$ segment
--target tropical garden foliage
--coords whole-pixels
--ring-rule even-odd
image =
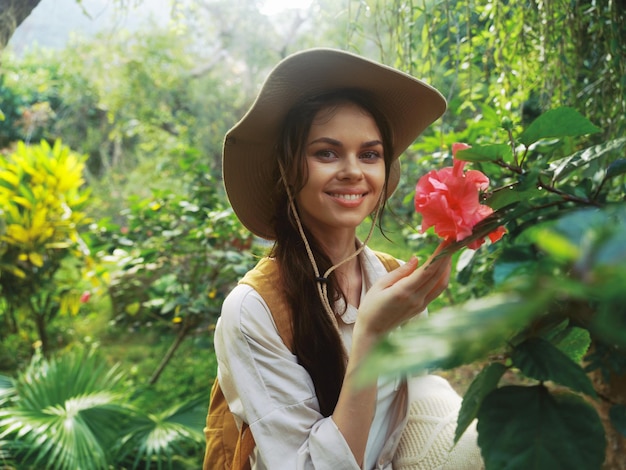
[[[622,289],[626,257],[619,241],[624,239],[625,193],[625,52],[624,11],[612,2],[578,2],[567,7],[557,2],[528,2],[515,6],[500,2],[458,3],[393,2],[400,15],[375,15],[378,31],[389,32],[393,40],[379,43],[404,66],[426,74],[444,90],[458,90],[450,95],[451,110],[465,125],[448,115],[441,126],[445,146],[459,140],[473,146],[457,156],[491,177],[490,189],[482,197],[497,213],[481,227],[483,234],[502,224],[509,234],[494,246],[458,254],[455,303],[431,319],[432,325],[417,324],[383,345],[373,361],[383,370],[416,371],[426,369],[449,369],[478,359],[484,366],[467,391],[457,432],[459,436],[472,419],[478,418],[479,440],[488,469],[514,464],[515,468],[595,468],[624,468],[625,366],[623,325],[626,314]],[[528,380],[511,385],[501,379],[511,370]],[[426,241],[412,228],[406,233],[424,247]],[[438,148],[434,139],[417,146],[415,150]],[[450,164],[446,151],[438,166]]]
[[[626,38],[624,10],[610,0],[499,2],[389,0],[315,1],[307,11],[287,10],[269,17],[252,1],[175,2],[169,27],[75,40],[70,49],[53,52],[39,49],[18,58],[4,51],[0,79],[0,146],[4,157],[0,165],[0,466],[13,468],[123,468],[198,468],[202,453],[202,426],[215,365],[210,337],[224,295],[265,247],[243,230],[229,208],[219,178],[222,135],[244,112],[266,71],[285,54],[307,46],[341,46],[406,70],[438,87],[448,97],[449,111],[404,155],[404,177],[383,223],[392,245],[383,237],[373,239],[374,246],[402,257],[414,252],[424,260],[439,242],[432,230],[421,233],[412,202],[416,181],[427,172],[452,165],[451,144],[463,141],[471,146],[455,155],[492,180],[482,199],[495,213],[475,228],[478,237],[502,225],[508,231],[500,241],[470,251],[466,241],[453,245],[456,273],[447,292],[431,308],[430,318],[408,325],[378,348],[363,376],[374,371],[411,373],[429,369],[447,373],[470,367],[457,434],[478,418],[479,442],[488,468],[626,468],[626,297],[626,198]]]
[[[201,396],[165,410],[155,410],[150,413],[136,407],[133,402],[134,390],[125,383],[123,374],[118,367],[111,367],[93,351],[74,350],[64,356],[50,360],[35,354],[30,364],[14,381],[4,381],[0,393],[3,406],[0,410],[0,426],[3,430],[3,451],[7,454],[3,461],[6,467],[67,469],[86,468],[100,469],[117,468],[135,468],[142,462],[155,463],[157,468],[172,468],[176,461],[179,467],[190,446],[197,452],[202,452],[204,441],[196,429],[204,423],[198,408],[207,401]]]
[[[6,331],[18,335],[25,321],[34,325],[43,351],[49,351],[48,332],[50,324],[57,315],[77,314],[80,307],[82,270],[89,262],[89,250],[81,238],[80,229],[87,224],[87,215],[83,210],[88,198],[88,191],[82,188],[84,159],[57,141],[52,148],[45,140],[39,145],[26,145],[19,140],[14,152],[6,156],[0,164],[0,209],[3,217],[0,234],[0,287],[4,303],[4,315]]]
[[[626,207],[623,203],[625,160],[617,157],[626,147],[626,137],[570,152],[567,140],[600,130],[570,108],[558,108],[539,116],[513,143],[475,146],[457,153],[459,159],[479,164],[492,176],[493,189],[483,197],[496,212],[475,227],[475,235],[451,246],[454,250],[504,224],[509,234],[489,249],[488,259],[481,259],[480,252],[463,252],[457,264],[459,281],[483,293],[442,310],[427,320],[407,325],[400,334],[390,337],[373,357],[370,371],[409,372],[454,368],[477,360],[486,362],[466,393],[457,429],[457,438],[478,417],[479,443],[488,468],[501,468],[511,461],[519,462],[520,467],[533,468],[538,458],[542,463],[557,462],[567,468],[600,468],[605,458],[605,431],[598,411],[608,413],[611,428],[623,431],[626,405],[609,398],[612,378],[626,375],[626,362],[622,350],[626,338],[621,330],[626,318],[624,284],[626,273],[626,253],[622,241],[626,235]],[[509,368],[530,380],[526,383],[498,385]],[[555,441],[536,438],[543,435],[563,437]],[[490,285],[484,281],[485,271],[489,271]]]

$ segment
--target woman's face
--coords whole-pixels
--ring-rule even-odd
[[[385,179],[385,164],[383,150],[382,136],[372,116],[356,104],[347,102],[321,109],[316,115],[311,126],[304,148],[307,179],[305,184],[296,197],[299,213],[303,223],[317,236],[323,238],[335,235],[342,231],[353,233],[358,225],[375,210],[384,187]]]

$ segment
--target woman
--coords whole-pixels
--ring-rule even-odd
[[[450,257],[435,257],[421,268],[414,258],[389,272],[388,256],[374,253],[356,238],[357,227],[371,215],[373,226],[399,181],[399,156],[421,132],[445,111],[445,101],[438,91],[404,73],[348,53],[329,49],[313,49],[287,57],[271,72],[249,113],[226,135],[223,158],[224,185],[232,207],[243,224],[258,236],[275,242],[269,256],[273,288],[241,283],[226,298],[214,337],[220,386],[238,425],[248,424],[256,445],[250,458],[253,469],[349,469],[400,468],[393,462],[408,417],[407,382],[401,378],[381,378],[378,383],[362,386],[356,383],[356,370],[378,340],[403,323],[419,314],[446,288],[450,272]],[[289,341],[280,333],[272,306],[277,300],[287,306],[291,327]],[[440,398],[450,396],[450,387],[438,378],[429,385],[422,381],[421,392],[430,386]],[[452,409],[458,410],[458,396],[454,395]],[[447,447],[439,461],[449,460]]]

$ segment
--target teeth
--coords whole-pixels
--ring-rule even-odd
[[[332,194],[333,197],[339,198],[347,200],[356,200],[361,198],[363,196],[360,194]]]

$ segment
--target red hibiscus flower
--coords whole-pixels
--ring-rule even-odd
[[[463,171],[466,162],[455,159],[457,151],[469,148],[468,144],[456,143],[452,145],[453,159],[453,166],[444,168],[437,171],[433,170],[421,178],[416,185],[415,204],[416,211],[422,215],[421,233],[433,226],[436,233],[447,241],[460,241],[471,235],[475,225],[494,212],[489,206],[481,204],[479,198],[480,191],[486,190],[489,184],[489,180],[482,172],[475,170]],[[505,232],[504,226],[499,228],[487,235],[492,242],[499,240]],[[472,249],[476,249],[484,243],[484,237],[470,242],[467,246]]]

